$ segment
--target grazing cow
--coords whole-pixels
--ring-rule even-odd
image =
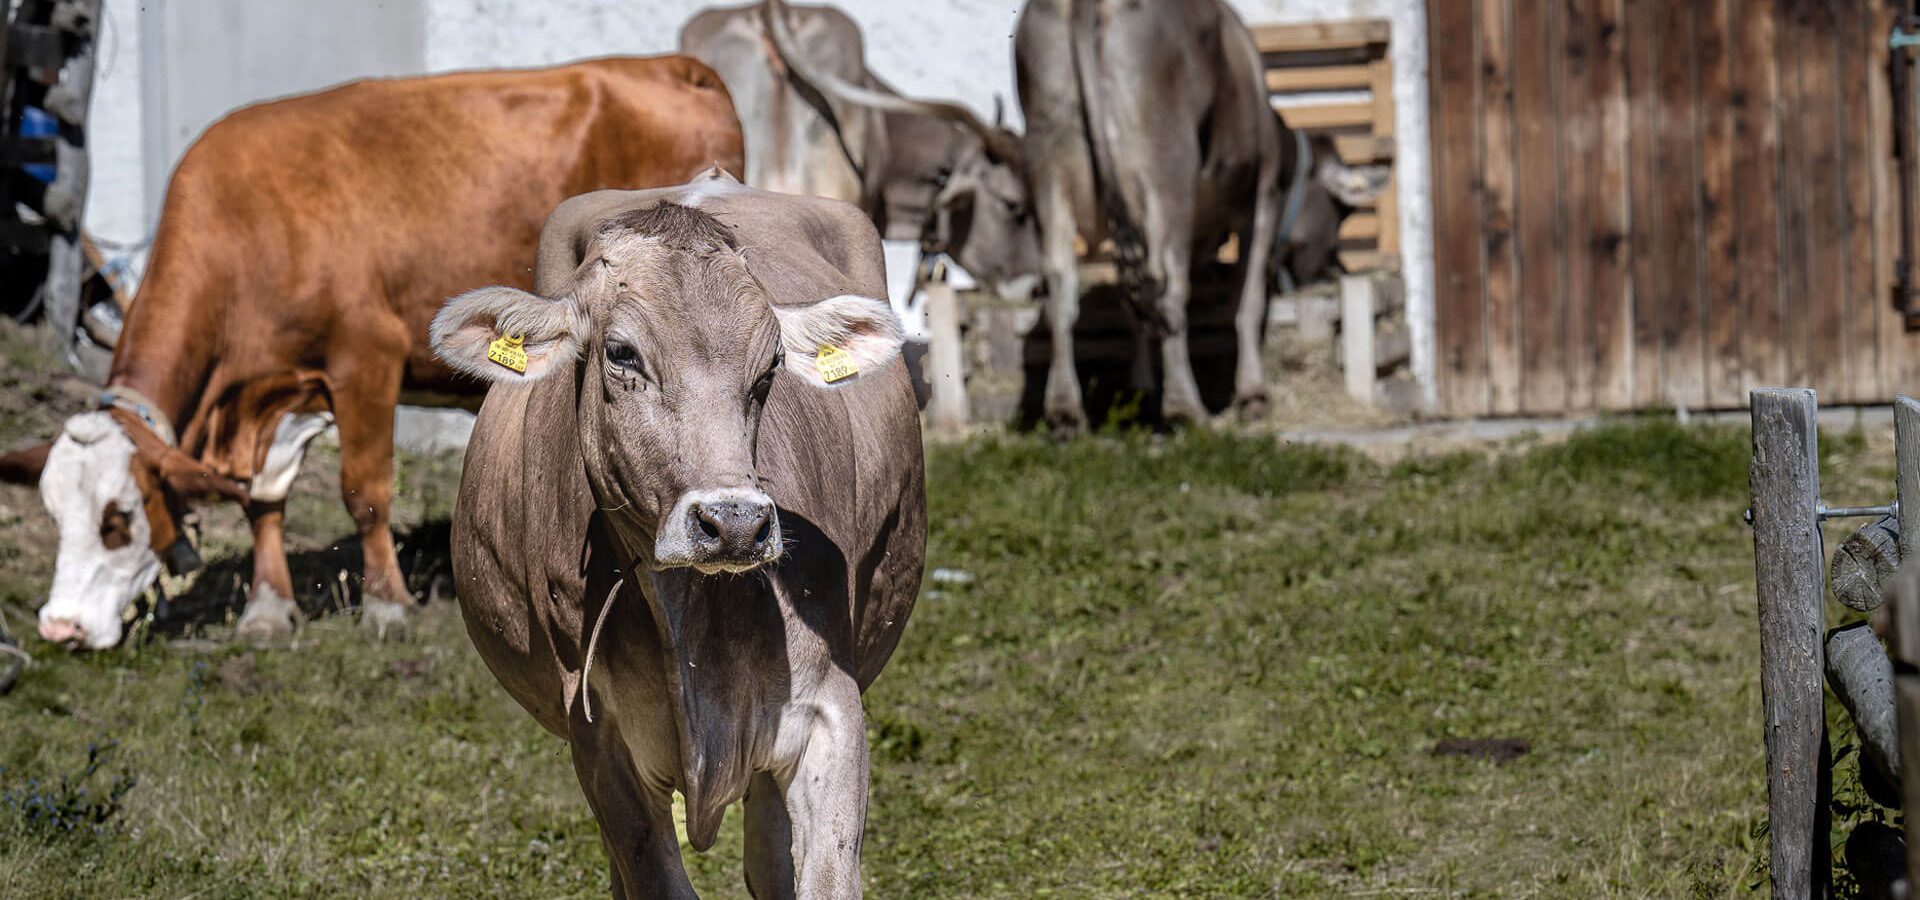
[[[1023,298],[1032,294],[1039,266],[1037,236],[1026,195],[1017,136],[997,123],[989,126],[960,104],[903,97],[866,68],[858,25],[835,6],[798,6],[769,2],[709,10],[691,19],[681,34],[681,50],[711,64],[727,83],[740,114],[749,156],[748,184],[760,188],[833,197],[860,205],[887,239],[918,241],[925,252],[949,254],[972,275],[1004,296]]]
[[[899,642],[920,583],[926,527],[919,421],[904,366],[896,363],[901,331],[887,300],[878,235],[858,209],[832,200],[756,191],[715,175],[678,189],[587,194],[557,208],[541,236],[536,296],[509,287],[477,290],[451,300],[432,324],[434,349],[454,367],[492,381],[467,453],[453,530],[456,589],[471,638],[502,685],[544,727],[569,741],[578,778],[601,827],[617,897],[690,897],[671,812],[673,790],[685,795],[688,839],[699,850],[712,846],[725,806],[744,797],[747,883],[754,896],[856,897],[869,768],[861,697]]]
[[[1243,277],[1236,318],[1235,406],[1244,417],[1261,417],[1270,403],[1261,367],[1261,327],[1267,295],[1264,274],[1281,210],[1282,127],[1270,108],[1260,55],[1246,27],[1221,0],[1132,4],[1115,0],[1030,0],[1018,19],[1014,43],[1018,92],[1027,123],[1026,148],[1049,288],[1046,313],[1053,336],[1045,399],[1045,415],[1056,434],[1075,434],[1087,425],[1070,340],[1080,301],[1074,237],[1093,247],[1110,234],[1125,279],[1143,316],[1159,335],[1162,376],[1161,413],[1171,423],[1206,419],[1188,352],[1187,310],[1191,261],[1210,257],[1231,233],[1239,236]]]
[[[405,390],[421,400],[471,398],[480,386],[436,361],[425,340],[428,323],[446,296],[481,284],[530,284],[532,245],[547,211],[567,196],[602,187],[675,184],[710,165],[742,166],[741,137],[724,87],[711,69],[686,57],[596,60],[547,70],[471,73],[359,83],[239,110],[212,126],[185,155],[172,178],[145,279],[120,337],[100,409],[71,418],[49,452],[36,449],[0,465],[0,473],[38,475],[44,502],[61,529],[55,576],[38,624],[43,638],[100,649],[119,641],[123,610],[154,581],[163,561],[179,569],[197,563],[177,521],[187,502],[209,496],[244,503],[254,534],[254,573],[239,636],[271,637],[288,633],[298,618],[283,546],[284,501],[308,443],[333,421],[340,432],[342,497],[358,528],[364,556],[364,621],[385,630],[411,605],[389,530],[394,411]]]

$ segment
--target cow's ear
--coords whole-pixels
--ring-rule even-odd
[[[904,335],[896,313],[886,300],[854,295],[841,295],[803,307],[773,308],[779,319],[787,369],[818,386],[840,386],[863,374],[879,370],[899,355]]]
[[[53,442],[46,442],[17,450],[0,457],[0,483],[9,483],[32,486],[37,484],[43,471]]]
[[[509,287],[488,287],[467,292],[448,301],[433,320],[429,333],[434,352],[452,368],[484,380],[505,383],[532,381],[565,367],[578,356],[589,325],[577,302],[571,298],[549,299]]]

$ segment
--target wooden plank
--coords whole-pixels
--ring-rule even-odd
[[[1780,94],[1776,105],[1781,123],[1780,217],[1783,236],[1779,260],[1782,301],[1781,347],[1786,371],[1779,383],[1809,386],[1812,373],[1809,363],[1812,324],[1806,314],[1813,290],[1808,281],[1809,222],[1806,199],[1810,175],[1807,164],[1805,121],[1810,112],[1803,88],[1802,63],[1804,41],[1808,39],[1804,5],[1811,0],[1780,0],[1774,50],[1779,60]]]
[[[1480,257],[1481,209],[1478,187],[1479,99],[1478,42],[1474,0],[1433,0],[1429,10],[1429,44],[1431,56],[1429,83],[1433,139],[1436,330],[1439,358],[1435,364],[1441,399],[1448,412],[1463,416],[1484,413],[1488,405],[1482,271]]]
[[[1479,0],[1481,70],[1484,78],[1481,108],[1484,131],[1482,143],[1483,239],[1485,264],[1488,359],[1491,411],[1499,415],[1520,412],[1521,369],[1518,289],[1513,240],[1515,168],[1513,150],[1513,80],[1510,32],[1512,0]]]
[[[1280,66],[1267,69],[1265,79],[1268,90],[1274,92],[1301,92],[1343,90],[1368,90],[1372,84],[1372,64],[1356,65],[1293,67]]]
[[[1354,212],[1342,221],[1338,230],[1338,235],[1341,240],[1376,240],[1380,233],[1380,216],[1375,212]]]
[[[1594,351],[1591,320],[1595,273],[1590,197],[1594,184],[1599,106],[1589,92],[1595,45],[1592,0],[1565,0],[1561,5],[1556,94],[1560,109],[1561,149],[1558,174],[1563,222],[1563,242],[1560,273],[1564,312],[1564,367],[1568,412],[1594,409]]]
[[[1733,183],[1739,187],[1733,196],[1737,260],[1738,301],[1728,313],[1740,321],[1743,389],[1781,383],[1786,379],[1779,257],[1781,238],[1779,223],[1780,170],[1779,166],[1780,122],[1778,111],[1779,79],[1775,56],[1776,28],[1771,0],[1734,0],[1731,104],[1734,114]]]
[[[1391,162],[1395,155],[1396,146],[1394,139],[1362,134],[1334,134],[1333,139],[1337,154],[1344,163],[1351,165]]]
[[[1630,103],[1626,78],[1627,58],[1624,0],[1593,0],[1594,16],[1588,21],[1590,62],[1589,99],[1595,130],[1596,152],[1591,178],[1588,237],[1592,262],[1591,311],[1595,402],[1602,409],[1622,410],[1632,405],[1633,349],[1631,286],[1631,249],[1629,241],[1629,152]]]
[[[1376,208],[1380,229],[1377,241],[1377,248],[1381,254],[1397,258],[1401,251],[1399,235],[1398,184],[1399,180],[1394,172],[1389,171],[1386,187],[1379,196]]]
[[[1696,139],[1699,154],[1700,212],[1703,239],[1697,245],[1698,296],[1703,299],[1702,325],[1705,335],[1704,402],[1712,408],[1737,408],[1745,399],[1740,351],[1743,322],[1735,313],[1739,304],[1737,251],[1733,210],[1735,185],[1733,180],[1734,120],[1731,62],[1728,51],[1733,0],[1706,0],[1696,27],[1697,71]]]
[[[1920,675],[1897,674],[1895,681],[1896,709],[1896,723],[1899,728],[1902,766],[1902,801],[1905,809],[1920,809]],[[1920,840],[1909,840],[1907,844],[1906,870],[1909,885],[1920,884]]]
[[[1556,102],[1553,50],[1556,46],[1557,4],[1521,0],[1513,5],[1515,159],[1519,161],[1515,200],[1515,234],[1523,373],[1519,406],[1524,412],[1538,414],[1566,411],[1564,323],[1564,301],[1559,273],[1563,256],[1558,168],[1560,121]]]
[[[1393,92],[1392,65],[1389,58],[1383,57],[1369,64],[1370,76],[1369,88],[1373,110],[1372,131],[1376,136],[1390,138],[1395,135],[1395,104]]]
[[[1836,402],[1849,382],[1848,327],[1845,302],[1847,258],[1845,238],[1848,225],[1843,164],[1839,151],[1840,135],[1838,68],[1834,24],[1826,0],[1800,0],[1798,41],[1802,113],[1799,117],[1804,167],[1796,176],[1806,213],[1804,293],[1796,305],[1806,311],[1810,334],[1806,367],[1811,385]]]
[[[1826,0],[1836,39],[1836,77],[1839,83],[1840,147],[1845,278],[1845,344],[1848,352],[1847,383],[1839,401],[1852,403],[1883,402],[1890,391],[1881,384],[1879,359],[1881,318],[1874,286],[1872,143],[1868,90],[1876,71],[1869,67],[1870,54],[1860,52],[1861,19],[1870,17],[1875,4],[1858,4],[1841,0]]]
[[[1873,255],[1873,299],[1879,344],[1879,377],[1882,395],[1893,392],[1904,384],[1910,384],[1908,365],[1916,353],[1908,340],[1901,318],[1893,313],[1894,267],[1902,238],[1898,216],[1898,181],[1893,150],[1895,135],[1889,69],[1891,51],[1887,40],[1893,13],[1881,4],[1867,4],[1862,16],[1863,33],[1858,36],[1869,76],[1868,91],[1869,151],[1872,203]]]
[[[1652,316],[1659,334],[1661,391],[1656,395],[1642,396],[1641,405],[1653,402],[1677,408],[1699,409],[1705,406],[1705,352],[1697,255],[1703,237],[1700,231],[1693,65],[1696,56],[1694,3],[1658,3],[1655,21],[1660,40],[1657,61],[1658,99],[1654,145],[1656,173],[1654,214],[1657,218],[1653,258],[1655,309],[1636,308],[1636,316],[1644,310]]]
[[[1900,554],[1903,561],[1915,560],[1920,552],[1920,401],[1905,394],[1895,397],[1896,481],[1896,498],[1900,513]],[[1920,645],[1916,645],[1916,652],[1906,657],[1920,662]],[[1910,637],[1920,642],[1920,631],[1915,631]]]
[[[1661,284],[1658,266],[1665,223],[1661,216],[1660,176],[1657,139],[1662,129],[1659,66],[1664,26],[1661,3],[1633,2],[1627,4],[1627,75],[1629,103],[1629,212],[1632,285],[1631,291],[1632,383],[1630,406],[1646,407],[1661,398]]]
[[[1391,33],[1390,23],[1383,19],[1356,20],[1304,23],[1256,25],[1249,29],[1261,53],[1279,53],[1300,51],[1354,48],[1387,43]]]
[[[1819,479],[1815,397],[1812,390],[1772,389],[1752,393],[1753,452],[1750,477],[1761,650],[1761,678],[1768,779],[1770,856],[1773,897],[1784,900],[1825,896],[1815,883],[1824,884],[1827,824],[1819,789],[1824,738],[1823,685],[1824,582],[1818,521]]]
[[[1401,262],[1397,254],[1386,254],[1376,249],[1339,250],[1338,256],[1344,269],[1349,272],[1357,273],[1383,271],[1397,271]]]
[[[1340,128],[1370,127],[1373,121],[1373,105],[1368,102],[1344,103],[1293,103],[1277,102],[1273,105],[1281,112],[1284,121],[1291,127],[1310,131]]]

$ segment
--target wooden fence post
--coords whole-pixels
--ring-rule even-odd
[[[1902,395],[1895,400],[1897,509],[1902,533],[1899,539],[1901,567],[1893,580],[1890,641],[1895,675],[1896,724],[1899,735],[1902,804],[1911,819],[1913,812],[1920,809],[1920,677],[1915,668],[1920,662],[1920,564],[1914,564],[1913,548],[1917,537],[1906,533],[1908,528],[1920,529],[1920,401]],[[1909,887],[1920,885],[1920,841],[1910,834],[1907,840],[1907,871]]]
[[[1750,483],[1762,664],[1762,688],[1768,781],[1771,878],[1776,900],[1824,897],[1829,880],[1827,822],[1821,788],[1825,738],[1823,702],[1824,563],[1818,522],[1819,482],[1815,392],[1807,389],[1761,389],[1751,393],[1752,448]]]
[[[1344,275],[1339,280],[1340,295],[1343,367],[1346,391],[1351,398],[1366,403],[1373,403],[1376,374],[1375,343],[1375,293],[1373,280],[1365,275]]]
[[[931,393],[928,412],[933,429],[942,434],[957,434],[964,430],[969,418],[969,402],[965,385],[963,360],[964,348],[961,336],[961,315],[955,289],[941,276],[926,283],[928,325],[930,340],[925,370]]]

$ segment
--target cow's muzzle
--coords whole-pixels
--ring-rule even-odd
[[[726,489],[687,492],[662,523],[656,540],[655,563],[663,568],[690,566],[708,574],[722,571],[743,572],[771,562],[780,556],[781,538],[777,513],[773,501],[761,491],[748,489]]]

